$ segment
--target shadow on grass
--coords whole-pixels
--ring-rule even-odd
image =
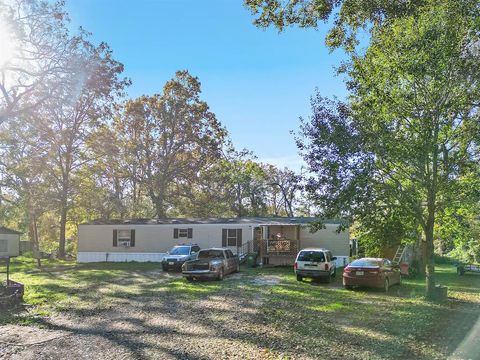
[[[148,272],[157,269],[152,266],[144,266],[141,271],[130,264],[117,264],[111,267],[101,264],[97,267],[76,268],[53,274],[48,272],[29,274],[31,278],[45,281],[31,289],[47,302],[59,302],[55,308],[76,319],[82,319],[82,325],[61,325],[47,318],[27,315],[23,319],[44,327],[68,331],[75,335],[100,337],[128,351],[132,356],[140,358],[153,349],[177,356],[196,357],[195,351],[158,343],[158,335],[169,337],[174,335],[187,343],[189,339],[239,340],[260,348],[313,357],[317,356],[319,346],[328,349],[327,357],[338,356],[338,343],[342,343],[345,357],[411,358],[424,359],[447,357],[461,342],[476,322],[479,306],[478,302],[435,304],[425,302],[422,297],[424,285],[420,280],[408,280],[400,287],[394,286],[388,294],[373,290],[348,291],[341,288],[340,276],[331,284],[297,282],[290,268],[245,269],[238,277],[226,277],[224,281],[188,282],[178,276],[166,278],[166,274],[154,275]],[[280,284],[260,285],[253,281],[256,276],[276,275],[281,280]],[[181,323],[183,327],[152,325],[152,318],[168,319],[170,323]],[[439,282],[459,281],[449,271],[438,275]],[[114,329],[111,324],[126,323],[125,329]],[[188,324],[193,324],[200,329],[197,333],[190,331]],[[477,289],[480,283],[472,283],[467,289]],[[459,291],[467,285],[461,280],[462,287],[454,289]],[[23,318],[17,312],[12,318]],[[124,279],[133,280],[123,284]]]

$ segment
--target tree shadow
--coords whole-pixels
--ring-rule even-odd
[[[113,348],[122,348],[133,358],[145,358],[152,354],[167,354],[176,358],[206,359],[205,350],[192,349],[190,343],[200,344],[234,342],[301,357],[316,357],[319,347],[328,349],[324,356],[335,357],[341,351],[345,358],[356,358],[368,355],[383,358],[429,358],[433,355],[448,355],[458,346],[477,320],[478,303],[465,302],[460,306],[450,301],[443,305],[425,303],[416,291],[424,288],[420,283],[402,285],[407,291],[387,294],[380,291],[350,291],[339,289],[340,279],[331,284],[315,284],[307,282],[297,282],[290,269],[274,270],[248,270],[236,279],[227,277],[221,282],[212,281],[190,283],[178,277],[164,279],[138,270],[130,271],[121,268],[116,270],[103,269],[67,274],[72,281],[60,284],[50,283],[44,286],[49,295],[57,293],[76,298],[59,309],[69,321],[55,317],[37,317],[37,326],[66,331],[81,339],[93,337],[112,343]],[[269,286],[254,283],[255,276],[277,274],[281,279],[281,283]],[[126,274],[135,279],[125,285],[118,281]],[[56,347],[68,344],[66,340],[58,340]],[[176,346],[168,341],[176,338]],[[75,342],[76,346],[86,345]],[[339,341],[343,344],[339,351]]]

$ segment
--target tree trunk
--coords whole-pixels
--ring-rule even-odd
[[[426,249],[425,260],[424,258],[425,264],[426,288],[426,299],[433,299],[435,296],[435,284],[434,269],[435,265],[434,260],[434,249],[433,245],[434,233],[433,223],[431,224],[427,224],[426,235],[425,233],[426,238],[425,245]]]
[[[426,241],[422,239],[421,239],[419,243],[419,248],[418,253],[419,251],[418,258],[418,268],[419,276],[425,277],[425,273],[426,263],[425,261],[427,252],[426,248]]]
[[[437,120],[433,133],[432,161],[431,182],[430,186],[428,187],[427,204],[427,210],[428,214],[425,226],[425,240],[426,252],[424,262],[425,260],[426,290],[426,298],[430,300],[435,299],[435,282],[434,271],[435,267],[434,258],[434,230],[436,210],[436,203],[438,179],[438,140],[439,126]]]
[[[160,196],[155,198],[155,206],[158,219],[159,218],[166,218],[166,212],[164,206],[163,198]]]
[[[30,212],[29,221],[29,239],[32,245],[32,248],[33,258],[37,260],[37,264],[38,268],[41,268],[41,260],[39,242],[38,233],[38,229],[36,220],[36,216],[34,213]]]
[[[66,229],[67,215],[68,210],[66,204],[62,204],[61,209],[60,230],[60,237],[59,242],[58,257],[61,259],[65,258],[66,233]]]
[[[286,206],[285,206],[288,216],[288,217],[292,217],[294,216],[293,212],[292,203],[290,199],[289,201],[286,197],[285,200],[285,202]]]
[[[243,209],[241,191],[240,186],[237,186],[236,193],[236,199],[237,205],[238,205],[236,210],[237,216],[237,218],[241,218],[243,215]]]
[[[38,231],[37,219],[35,214],[34,213],[32,222],[33,224],[33,243],[36,250],[37,256],[36,255],[37,260],[37,264],[38,268],[41,268],[41,258],[39,242]]]

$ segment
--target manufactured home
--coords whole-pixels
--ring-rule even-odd
[[[198,244],[200,248],[217,247],[227,247],[237,254],[257,253],[258,262],[262,264],[281,265],[293,264],[295,256],[300,249],[308,247],[322,247],[331,250],[339,265],[347,264],[350,251],[348,225],[342,221],[323,220],[324,228],[312,233],[309,225],[314,222],[319,222],[318,218],[251,217],[253,218],[218,218],[196,219],[181,218],[171,219],[148,219],[95,221],[79,225],[78,234],[78,248],[77,261],[79,262],[160,261],[169,249],[178,244]],[[346,230],[338,231],[340,225]]]
[[[20,232],[3,227],[0,227],[0,257],[12,257],[19,256],[20,242],[20,237],[21,233]]]

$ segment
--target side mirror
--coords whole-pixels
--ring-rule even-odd
[[[337,257],[332,257],[331,259],[333,260],[337,260]]]
[[[196,251],[192,251],[191,253],[192,255],[196,255],[198,253]]]

